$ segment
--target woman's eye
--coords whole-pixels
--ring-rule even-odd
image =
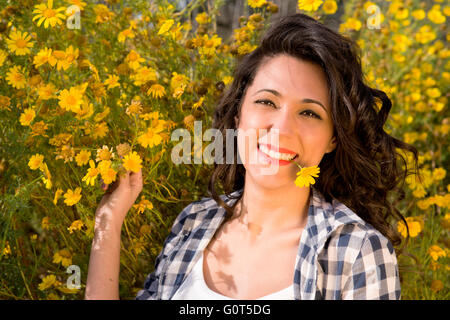
[[[310,110],[306,110],[306,111],[301,112],[301,114],[305,114],[309,117],[313,117],[316,118],[321,119],[320,116],[319,116],[315,113]]]
[[[262,99],[264,100],[259,100],[255,101],[255,103],[262,104],[273,107],[276,107],[274,103],[273,102],[269,100],[266,100]]]

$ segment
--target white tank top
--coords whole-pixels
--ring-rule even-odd
[[[195,264],[185,280],[177,290],[172,298],[174,300],[234,300],[234,299],[215,292],[208,287],[204,279],[203,272],[203,251],[201,256]],[[294,291],[292,283],[289,287],[256,299],[257,300],[294,300]]]

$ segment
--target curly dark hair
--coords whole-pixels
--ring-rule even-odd
[[[221,132],[225,142],[223,152],[225,154],[226,145],[238,141],[226,141],[225,129],[236,129],[235,116],[239,117],[243,99],[247,89],[251,84],[263,60],[280,54],[284,54],[317,64],[322,68],[327,78],[330,93],[331,113],[336,141],[336,148],[331,152],[324,155],[319,165],[321,173],[314,186],[330,202],[334,198],[344,204],[386,236],[395,247],[401,244],[401,237],[391,225],[389,219],[400,219],[407,225],[405,219],[394,204],[405,197],[404,185],[407,175],[411,173],[408,169],[406,160],[400,150],[413,153],[414,173],[418,173],[418,152],[415,147],[395,138],[384,131],[383,127],[388,117],[392,104],[385,92],[372,88],[365,84],[359,54],[359,48],[353,40],[337,33],[309,16],[298,13],[281,19],[270,27],[263,37],[259,46],[252,52],[241,58],[235,69],[233,82],[220,99],[214,114],[213,127]],[[232,198],[231,193],[243,187],[245,182],[245,167],[237,162],[237,155],[235,151],[233,164],[214,164],[214,169],[210,177],[208,190],[213,199],[227,211],[227,218],[231,218],[238,200],[231,208],[219,197],[216,188],[217,181],[228,198]],[[398,199],[389,199],[391,191]]]

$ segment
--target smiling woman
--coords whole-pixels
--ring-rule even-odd
[[[365,85],[355,43],[304,14],[296,14],[279,20],[267,32],[258,47],[240,61],[236,68],[233,81],[221,99],[215,111],[213,127],[224,137],[223,155],[230,144],[235,145],[233,163],[215,163],[209,186],[210,197],[191,203],[177,217],[155,265],[155,269],[148,277],[136,299],[400,299],[400,285],[396,254],[393,245],[398,245],[400,239],[388,222],[391,217],[404,219],[389,198],[391,192],[401,192],[407,172],[401,165],[400,148],[414,153],[417,168],[417,149],[393,137],[382,130],[392,105],[386,93]],[[117,260],[121,224],[126,212],[114,213],[111,208],[122,199],[136,199],[142,187],[142,177],[139,173],[125,176],[115,191],[101,202],[97,210],[98,221],[96,247],[91,253],[86,297],[91,298],[102,294],[117,298],[118,266],[109,266],[108,279],[102,261],[109,253]],[[248,130],[256,132],[254,143],[247,144],[245,134]],[[115,251],[106,252],[102,247],[108,240],[116,244]],[[307,177],[316,176],[320,172],[317,182],[311,187]],[[267,174],[264,169],[274,164],[278,169]],[[238,135],[227,135],[225,130],[238,130]],[[217,183],[225,194],[218,196]],[[106,231],[109,223],[116,232]],[[311,168],[299,172],[298,167]]]

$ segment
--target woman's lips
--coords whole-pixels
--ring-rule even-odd
[[[294,154],[296,155],[297,153],[289,149],[281,147],[277,147],[270,144],[260,143],[258,143],[258,148],[259,146],[259,145],[263,145],[267,147],[270,150],[272,150],[276,152],[290,154]]]
[[[298,154],[288,149],[284,148],[274,148],[273,146],[265,144],[269,150],[278,151],[276,152],[290,154],[295,154],[295,156],[291,161],[274,158],[263,152],[259,149],[260,144],[258,143],[257,147],[259,156],[260,156],[274,164],[277,164],[281,166],[289,165],[294,160],[298,157]]]

